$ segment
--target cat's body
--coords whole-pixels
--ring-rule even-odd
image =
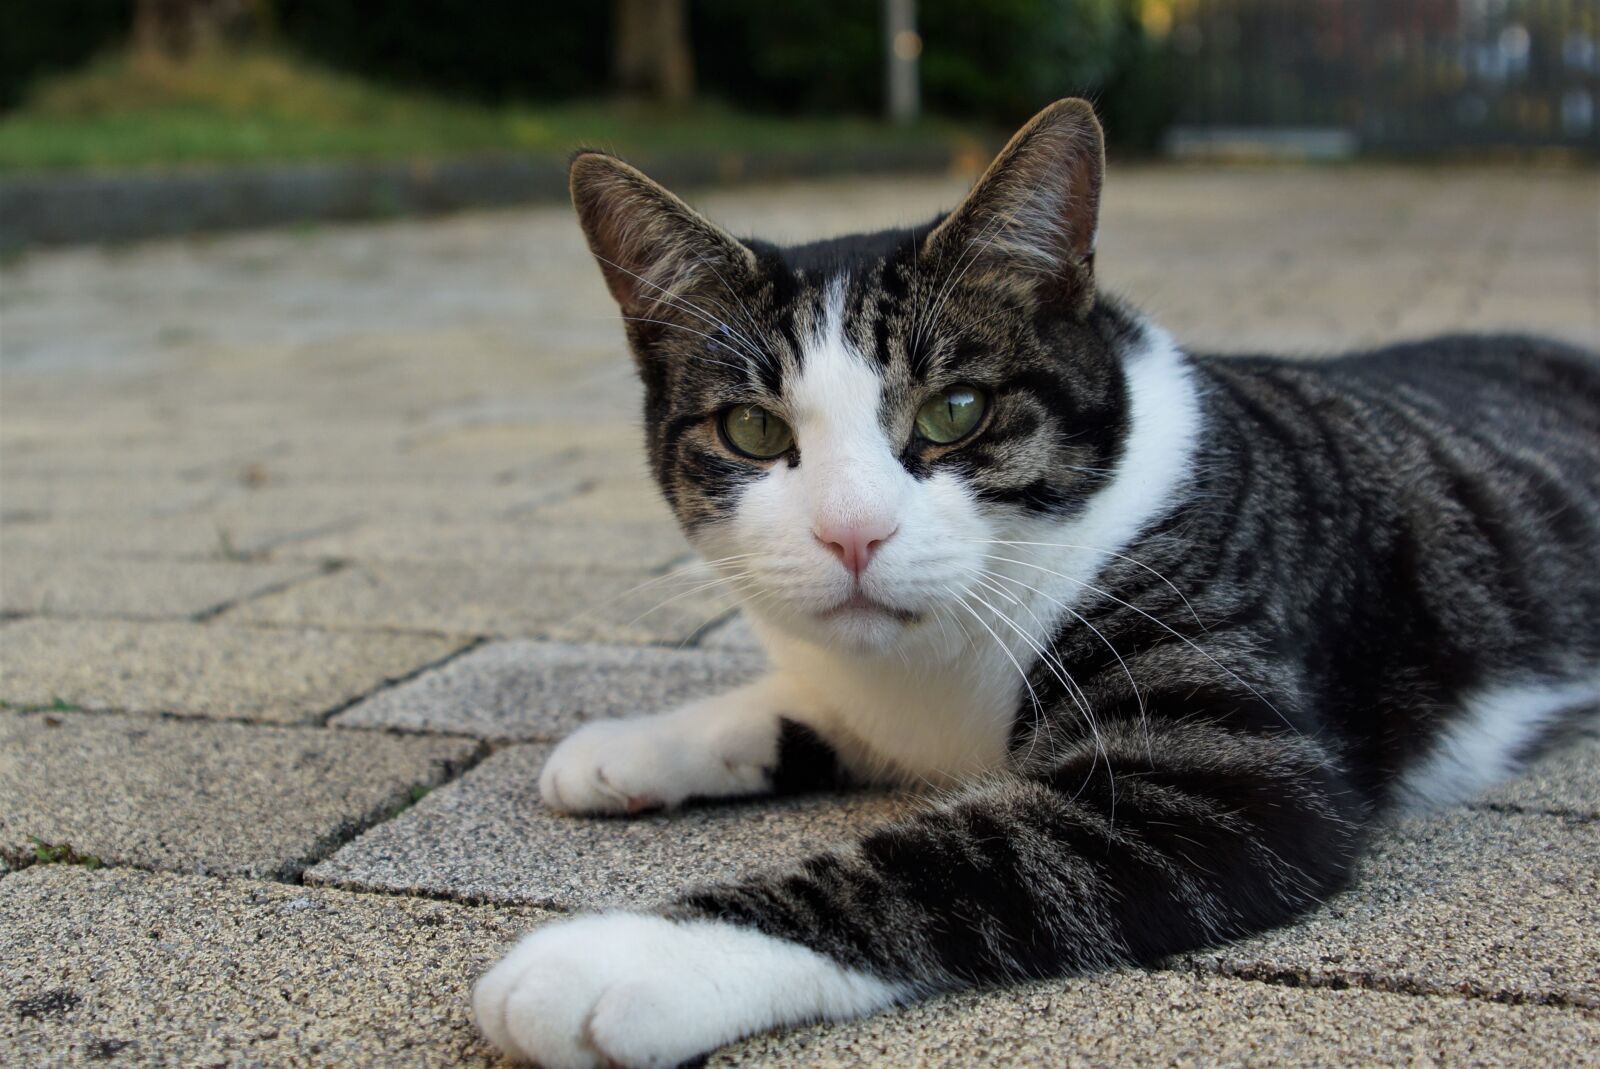
[[[621,812],[708,798],[859,783],[934,784],[945,801],[795,867],[689,893],[651,913],[588,917],[535,932],[478,985],[478,1019],[499,1046],[549,1065],[671,1065],[748,1032],[820,1016],[849,1017],[930,991],[1158,959],[1286,922],[1346,883],[1372,818],[1398,804],[1464,798],[1506,773],[1600,696],[1600,360],[1558,344],[1522,338],[1448,338],[1322,362],[1194,356],[1092,286],[1092,238],[1100,175],[1098,132],[1081,104],[1049,108],[1014,140],[961,208],[932,227],[792,250],[734,242],[625,165],[593,155],[574,162],[574,194],[591,241],[624,312],[647,389],[647,436],[655,474],[693,541],[750,603],[774,670],[762,681],[659,717],[589,725],[555,750],[540,782],[547,803],[570,812]]]

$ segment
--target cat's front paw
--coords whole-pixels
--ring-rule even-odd
[[[558,812],[600,814],[631,813],[678,806],[690,797],[724,797],[762,793],[770,788],[770,772],[776,750],[776,719],[732,716],[713,706],[644,718],[593,722],[582,727],[554,748],[541,772],[539,786],[543,803]]]
[[[750,1033],[811,1019],[854,1017],[893,1002],[899,992],[885,982],[846,969],[809,949],[747,929],[715,921],[673,921],[650,915],[604,914],[549,925],[530,934],[478,982],[473,994],[474,1012],[484,1036],[506,1053],[550,1069],[592,1069],[603,1066],[660,1069],[677,1065]]]

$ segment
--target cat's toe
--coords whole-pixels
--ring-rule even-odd
[[[700,977],[656,973],[622,979],[608,987],[597,1002],[587,1022],[587,1039],[608,1065],[640,1069],[667,1069],[690,1061],[706,1051],[738,1037],[739,1033],[722,1020],[716,987]]]
[[[640,812],[663,804],[645,791],[614,782],[607,766],[625,779],[639,780],[640,775],[629,766],[639,765],[644,758],[632,752],[638,746],[611,722],[588,725],[564,740],[552,752],[541,773],[539,785],[542,800],[546,806],[558,812],[600,814]]]
[[[539,778],[543,804],[558,812],[580,814],[633,814],[678,806],[692,797],[720,797],[761,792],[769,787],[766,766],[742,751],[733,751],[693,735],[664,716],[628,720],[600,721],[585,725],[554,748]]]
[[[736,1034],[728,1032],[717,993],[696,953],[705,941],[662,918],[624,914],[582,917],[542,927],[525,937],[505,958],[481,978],[473,992],[474,1013],[481,1031],[499,1050],[547,1069],[589,1069],[618,1066],[628,1069],[664,1069],[696,1056]]]
[[[530,1061],[546,1069],[595,1069],[608,1063],[588,1040],[587,1021],[605,983],[567,925],[555,925],[530,934],[478,982],[473,992],[474,1015],[481,1031],[494,1046],[514,1058]]]

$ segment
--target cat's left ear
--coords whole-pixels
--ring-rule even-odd
[[[754,256],[749,248],[716,226],[664,187],[624,161],[597,151],[582,151],[573,158],[568,169],[571,194],[583,231],[611,292],[627,316],[665,318],[697,291],[743,278],[754,266]]]
[[[965,200],[928,235],[924,248],[925,255],[948,255],[958,262],[971,263],[974,276],[983,267],[995,268],[1009,277],[1037,282],[1050,297],[1064,301],[1077,312],[1086,312],[1094,301],[1093,264],[1104,162],[1103,132],[1090,104],[1082,99],[1065,99],[1048,106],[1021,128],[981,176]]]

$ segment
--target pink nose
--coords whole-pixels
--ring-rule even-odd
[[[887,522],[869,522],[864,524],[837,526],[822,525],[815,529],[814,534],[818,541],[838,558],[858,580],[877,551],[896,531],[897,527]]]

